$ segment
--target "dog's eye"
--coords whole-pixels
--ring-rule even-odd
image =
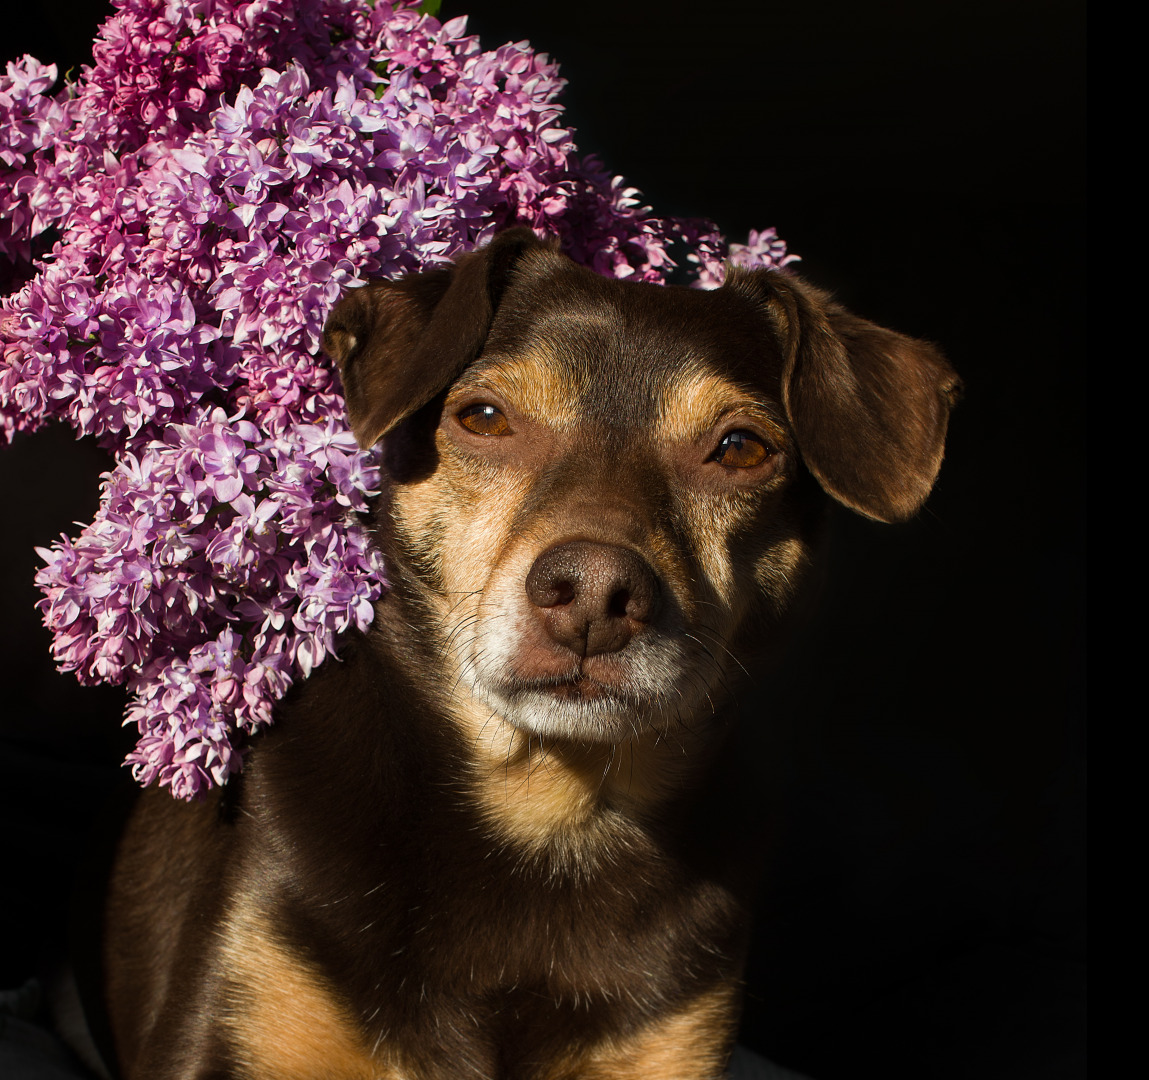
[[[739,430],[728,433],[721,441],[712,458],[721,465],[734,468],[749,468],[759,465],[776,452],[753,433]]]
[[[471,432],[482,435],[500,436],[513,434],[504,414],[498,408],[489,404],[481,403],[469,406],[461,411],[458,415],[458,419],[461,425]]]

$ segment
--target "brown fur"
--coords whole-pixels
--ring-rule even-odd
[[[365,447],[382,438],[390,482],[373,520],[391,582],[369,635],[357,636],[285,701],[274,726],[249,747],[244,773],[218,801],[189,807],[149,792],[122,840],[107,916],[108,1004],[124,1076],[565,1080],[720,1077],[732,1047],[754,871],[738,763],[725,749],[731,691],[777,643],[811,562],[827,493],[869,517],[899,521],[920,507],[935,479],[957,380],[935,349],[854,317],[795,277],[736,270],[714,294],[609,281],[575,266],[524,230],[512,230],[447,270],[351,291],[329,318],[324,345],[341,368],[352,426]],[[486,436],[463,425],[472,405],[498,407],[507,433]],[[749,438],[748,466],[722,464],[723,448]]]

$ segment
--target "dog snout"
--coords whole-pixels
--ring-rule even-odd
[[[526,578],[527,597],[542,619],[546,632],[554,641],[583,657],[619,651],[657,614],[661,589],[656,575],[643,556],[623,546],[587,541],[572,541],[553,546],[537,557]]]

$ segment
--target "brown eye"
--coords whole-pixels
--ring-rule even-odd
[[[760,464],[775,453],[773,449],[756,436],[746,431],[734,431],[725,435],[711,459],[722,465],[734,468],[750,468]]]
[[[513,434],[505,416],[499,409],[489,404],[481,403],[469,406],[461,411],[458,415],[458,421],[468,430],[479,435],[501,436]]]

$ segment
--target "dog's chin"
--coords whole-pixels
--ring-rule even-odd
[[[614,744],[638,737],[642,732],[665,727],[665,711],[658,699],[637,699],[626,696],[607,686],[584,676],[566,680],[542,681],[532,684],[488,688],[485,695],[489,705],[505,720],[520,730],[541,738],[592,744]]]

